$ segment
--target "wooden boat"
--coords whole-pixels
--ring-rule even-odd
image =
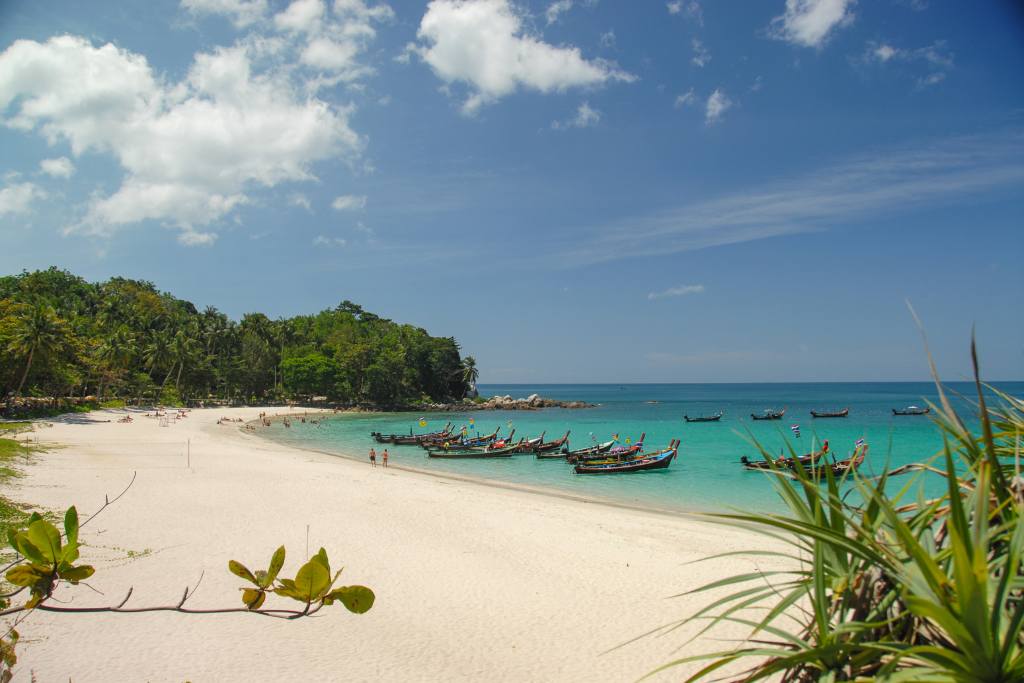
[[[428,450],[427,454],[429,458],[450,459],[476,459],[499,458],[510,457],[515,454],[515,445],[499,449],[483,450],[469,449],[471,450],[452,450],[448,449]]]
[[[435,438],[420,441],[419,445],[425,449],[434,449],[448,442],[450,448],[459,447],[464,448],[478,446],[485,446],[496,441],[501,428],[499,427],[495,432],[489,435],[473,437],[464,437],[460,435],[457,436],[453,434],[447,437]]]
[[[559,450],[568,445],[568,438],[571,431],[567,431],[560,439],[540,444],[536,446],[536,453],[545,453]]]
[[[541,458],[566,458],[571,464],[581,459],[606,457],[606,454],[614,450],[617,441],[615,439],[584,448],[570,451],[563,451],[557,454],[537,454]],[[620,450],[631,449],[635,449],[634,453],[642,450],[642,445],[647,432],[643,432],[638,440],[637,439],[634,446],[625,446],[619,447]]]
[[[930,413],[930,408],[928,407],[909,406],[903,409],[892,409],[893,415],[897,416],[924,415]]]
[[[692,422],[715,422],[720,420],[723,415],[723,411],[713,415],[707,416],[701,416],[691,417],[684,414],[684,420],[689,423]]]
[[[576,474],[602,474],[625,473],[663,469],[667,468],[678,453],[679,440],[672,440],[667,448],[648,454],[639,454],[627,459],[610,462],[597,462],[577,463],[574,468]]]
[[[848,416],[849,412],[849,408],[837,411],[819,411],[811,410],[810,413],[814,418],[844,418]]]
[[[841,477],[856,469],[864,462],[868,449],[868,444],[864,443],[857,447],[851,457],[834,463],[830,465],[832,472],[835,477]]]
[[[518,443],[511,440],[515,430],[508,437],[485,444],[479,445],[466,445],[461,442],[447,442],[437,446],[433,446],[427,451],[439,451],[468,453],[473,452],[486,453],[518,447],[525,440],[521,439]]]
[[[785,414],[786,408],[784,408],[780,411],[776,411],[769,409],[765,409],[760,415],[752,413],[750,417],[754,420],[781,420]]]
[[[805,468],[809,468],[814,465],[829,452],[829,443],[826,439],[823,443],[821,450],[797,457],[781,457],[772,461],[776,468],[796,469],[796,463],[798,462]],[[741,456],[740,461],[745,468],[750,469],[766,470],[772,468],[767,459],[756,460],[752,460],[745,456]]]
[[[409,435],[399,434],[384,435],[379,432],[371,432],[371,437],[379,443],[410,444],[418,443],[423,440],[428,440],[434,438],[443,438],[451,435],[451,422],[448,422],[443,430],[437,432],[417,434],[413,434],[411,429]]]

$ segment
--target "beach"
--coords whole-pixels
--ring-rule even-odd
[[[94,681],[410,680],[633,681],[672,659],[729,646],[720,640],[702,639],[680,650],[699,627],[693,625],[607,651],[650,630],[692,613],[716,594],[671,597],[730,574],[778,567],[771,558],[730,558],[687,564],[712,554],[767,547],[763,538],[678,515],[662,514],[392,467],[383,467],[272,442],[240,427],[264,409],[192,409],[187,417],[165,423],[134,410],[132,423],[118,423],[124,411],[102,411],[50,420],[24,436],[45,446],[7,494],[15,500],[54,512],[76,504],[83,521],[137,477],[123,497],[82,528],[82,560],[97,568],[89,587],[61,588],[56,597],[74,606],[114,605],[134,586],[130,606],[176,605],[185,587],[202,579],[190,607],[240,606],[240,580],[226,570],[229,559],[263,569],[279,544],[289,550],[282,576],[289,576],[322,545],[335,568],[345,566],[338,584],[367,584],[378,596],[371,612],[354,616],[338,604],[311,618],[288,622],[245,614],[198,616],[170,613],[65,615],[34,613],[19,625],[18,679]],[[690,664],[654,678],[672,681],[700,666]],[[716,631],[716,638],[742,636],[745,629]]]

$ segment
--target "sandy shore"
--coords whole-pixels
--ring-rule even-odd
[[[29,465],[9,496],[54,511],[75,503],[84,518],[138,475],[128,494],[82,530],[83,558],[98,568],[90,584],[104,595],[79,587],[59,594],[76,606],[114,604],[134,585],[133,606],[175,604],[185,587],[206,573],[192,606],[211,607],[239,604],[239,580],[225,570],[229,558],[262,568],[280,543],[289,549],[283,575],[292,575],[304,559],[308,526],[310,552],[325,546],[334,566],[346,566],[340,582],[368,584],[378,594],[372,611],[357,617],[337,605],[316,618],[286,622],[249,615],[190,616],[171,613],[72,616],[35,613],[22,624],[16,680],[28,680],[31,671],[42,681],[258,681],[634,680],[673,658],[724,647],[720,640],[703,640],[679,651],[695,630],[692,626],[662,637],[649,637],[605,655],[604,650],[696,610],[708,596],[669,598],[706,582],[755,567],[754,560],[734,559],[685,564],[710,554],[765,545],[742,532],[685,519],[379,467],[277,444],[217,421],[221,416],[254,420],[260,409],[207,409],[166,426],[138,414],[130,425],[115,422],[122,412],[99,412],[56,420],[28,435],[44,444],[60,444]],[[676,681],[692,665],[655,679]],[[758,568],[773,569],[771,561],[757,560]]]

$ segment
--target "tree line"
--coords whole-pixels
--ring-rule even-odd
[[[86,396],[149,399],[165,403],[212,398],[252,402],[323,397],[332,402],[348,404],[405,405],[428,401],[437,402],[463,398],[478,376],[472,356],[462,357],[455,338],[430,336],[424,329],[380,317],[345,299],[336,307],[311,315],[272,319],[262,313],[248,313],[236,322],[212,306],[200,311],[191,303],[158,290],[152,283],[116,277],[96,284],[56,267],[0,278],[0,384],[3,397],[38,396]]]

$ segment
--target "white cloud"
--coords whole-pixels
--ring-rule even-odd
[[[304,194],[296,192],[289,195],[288,200],[288,205],[303,208],[307,211],[312,212],[312,205],[310,199]]]
[[[417,33],[420,44],[406,47],[429,65],[437,76],[448,85],[458,82],[467,84],[471,91],[461,108],[465,114],[475,114],[483,105],[495,102],[522,87],[546,93],[563,91],[576,87],[596,86],[611,81],[632,81],[636,78],[601,59],[585,60],[576,46],[557,47],[539,40],[524,29],[522,18],[506,0],[479,0],[472,2],[457,0],[431,0]]]
[[[915,64],[923,66],[929,70],[929,74],[919,77],[916,82],[919,88],[937,84],[944,80],[947,72],[954,67],[954,55],[947,50],[945,41],[936,41],[930,45],[920,48],[913,49],[899,48],[884,43],[868,42],[863,57],[863,62],[884,65],[898,62],[906,64]]]
[[[711,55],[710,53],[699,39],[695,38],[692,41],[693,56],[691,62],[695,65],[702,68],[711,61]]]
[[[545,12],[546,20],[548,25],[557,22],[561,15],[567,12],[572,8],[574,3],[573,0],[557,0],[549,5]]]
[[[32,204],[35,200],[45,198],[46,193],[33,183],[25,182],[10,185],[0,188],[0,216],[11,214],[24,214],[29,212]]]
[[[214,14],[227,16],[237,28],[244,28],[259,21],[267,13],[267,0],[181,0],[181,6],[194,14]]]
[[[332,203],[332,208],[339,211],[351,211],[365,209],[367,202],[367,197],[364,195],[343,195],[335,198]]]
[[[613,29],[601,34],[599,40],[601,46],[607,48],[612,48],[616,46],[616,36]]]
[[[576,114],[573,118],[563,121],[556,121],[551,124],[552,128],[558,130],[572,128],[585,128],[597,125],[600,121],[601,117],[601,112],[591,107],[588,102],[582,102],[578,108]]]
[[[693,88],[690,88],[687,92],[677,96],[674,102],[674,108],[682,108],[688,106],[692,106],[697,104],[697,97]]]
[[[701,283],[696,285],[684,285],[673,287],[657,292],[651,292],[647,295],[648,300],[654,300],[662,298],[685,296],[685,295],[703,293],[706,289]]]
[[[68,178],[74,173],[75,167],[69,158],[61,156],[57,158],[49,159],[45,159],[40,162],[40,172],[56,178]]]
[[[318,246],[324,246],[329,248],[336,247],[345,247],[347,243],[346,239],[335,237],[329,237],[324,235],[320,235],[312,240],[313,245]]]
[[[835,28],[847,26],[854,21],[854,15],[851,9],[856,0],[786,0],[785,12],[772,20],[768,32],[772,37],[805,47],[821,47]]]
[[[274,25],[281,30],[298,32],[313,33],[318,31],[326,10],[323,0],[294,0],[286,9],[274,16]]]
[[[681,0],[674,0],[665,4],[669,14],[676,15],[685,13],[688,18],[703,26],[703,11],[699,0],[691,0],[688,2]]]
[[[557,253],[557,263],[564,266],[591,265],[615,260],[624,254],[639,257],[670,254],[775,237],[820,231],[877,217],[891,220],[921,207],[932,210],[967,200],[973,206],[992,193],[1011,193],[1024,182],[1024,132],[1014,131],[983,137],[923,142],[919,147],[881,151],[786,180],[739,189],[731,194],[695,201],[621,219],[574,238],[574,246],[567,252]]]
[[[720,89],[716,89],[708,98],[705,111],[705,122],[709,125],[717,123],[725,112],[733,106],[733,101]]]
[[[36,130],[50,142],[67,141],[76,155],[89,151],[110,153],[126,172],[121,185],[112,195],[92,198],[81,221],[68,231],[105,236],[128,224],[152,219],[176,228],[185,244],[211,243],[215,233],[196,229],[211,225],[248,201],[251,189],[314,179],[312,164],[330,158],[357,158],[364,143],[348,124],[349,109],[340,109],[298,90],[285,71],[256,70],[248,47],[241,45],[196,55],[186,78],[175,84],[155,76],[145,58],[109,44],[97,48],[84,38],[63,35],[42,43],[20,39],[0,55],[0,116],[13,104],[15,111],[4,122],[23,131]]]

